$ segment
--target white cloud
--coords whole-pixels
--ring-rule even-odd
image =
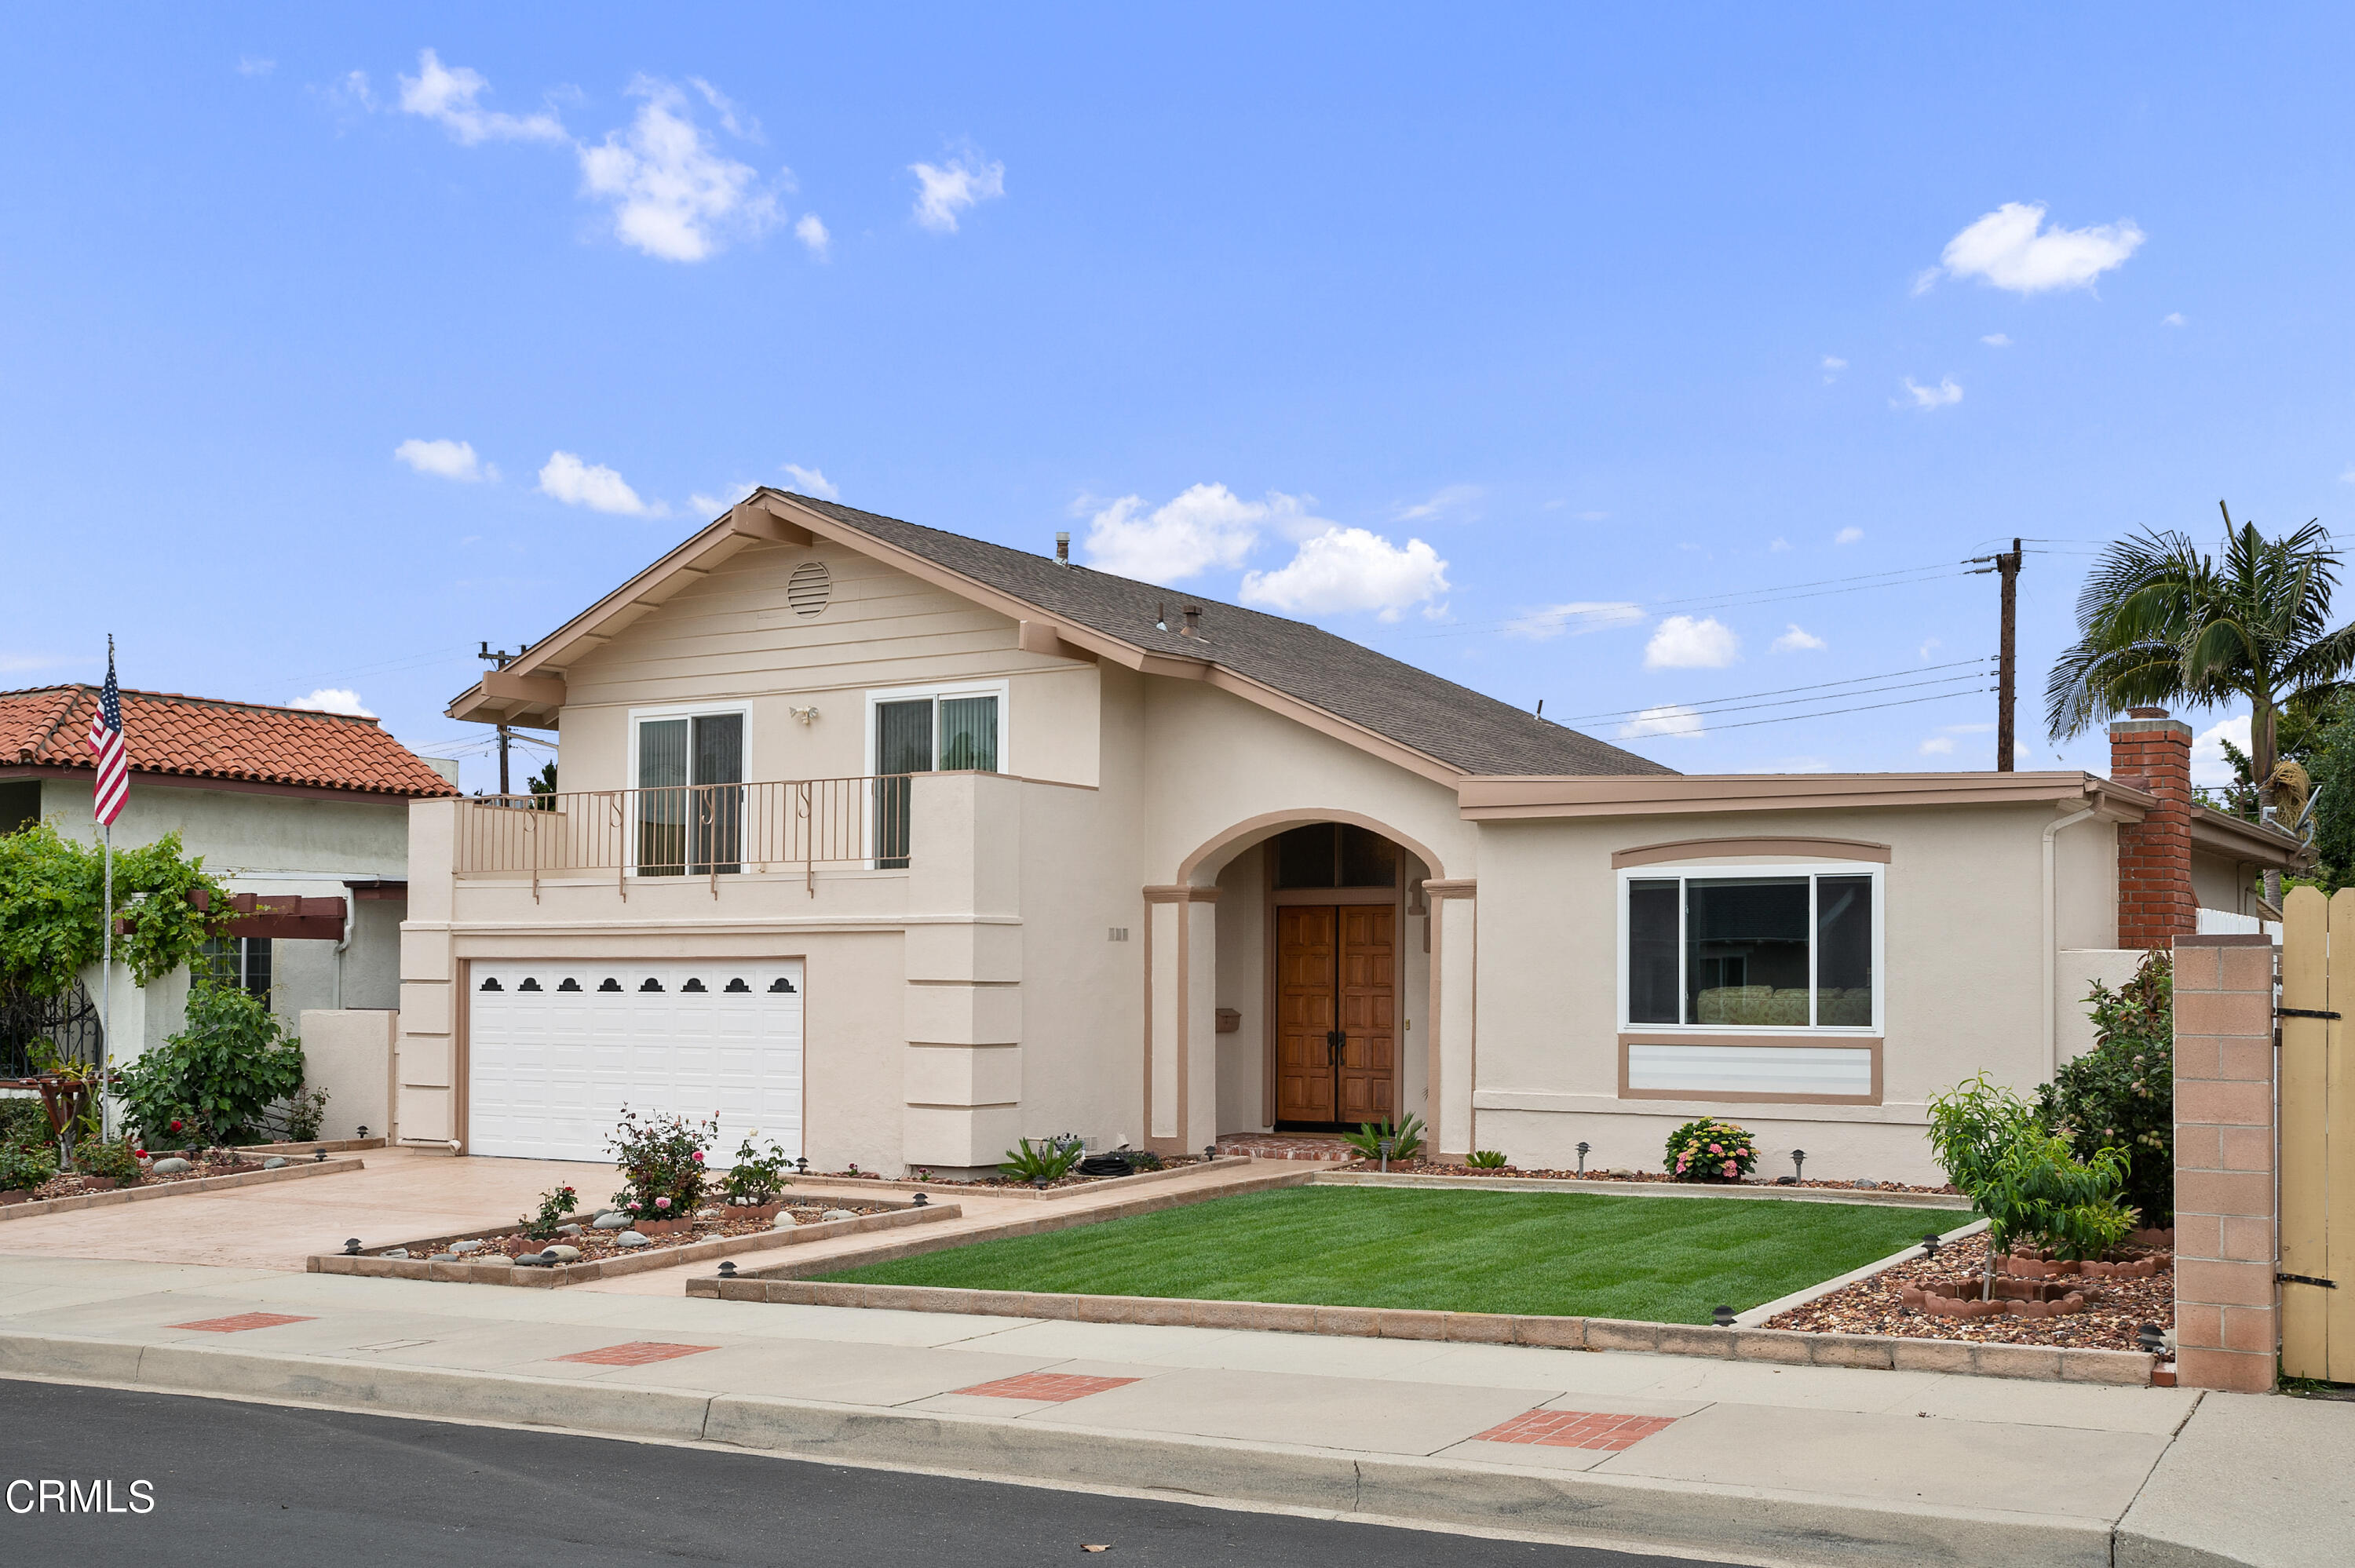
[[[2145,235],[2131,219],[2074,230],[2042,227],[2047,208],[2041,204],[2008,203],[1963,228],[1944,249],[1941,266],[1917,278],[1915,292],[1926,291],[1942,272],[1958,279],[1976,277],[1993,286],[2022,294],[2089,285],[2102,273],[2123,264],[2143,242]]]
[[[689,510],[698,516],[716,517],[730,510],[758,487],[751,481],[739,481],[716,493],[691,492],[688,498]]]
[[[1941,736],[1923,739],[1918,748],[1919,754],[1924,756],[1947,756],[1953,754],[1955,748],[1955,743],[1951,737]]]
[[[687,262],[707,259],[733,236],[756,234],[782,218],[773,194],[762,186],[755,170],[723,154],[687,115],[686,96],[668,82],[641,76],[628,90],[645,101],[628,130],[609,132],[602,143],[577,148],[586,192],[612,202],[615,234],[624,242],[656,259]]]
[[[2234,769],[2225,756],[2222,743],[2228,740],[2246,756],[2252,747],[2252,719],[2246,715],[2228,718],[2196,735],[2190,752],[2191,782],[2197,787],[2223,788],[2234,782]]]
[[[958,215],[985,200],[1004,196],[1003,163],[984,161],[978,152],[968,149],[948,159],[943,166],[922,162],[909,166],[921,185],[913,210],[916,220],[924,227],[941,233],[955,233],[959,228]]]
[[[1934,636],[1924,641],[1919,648],[1919,657],[1925,662],[1942,646],[1942,641]]]
[[[794,224],[794,234],[811,254],[819,260],[827,260],[830,253],[830,233],[815,213],[806,213]]]
[[[792,482],[788,488],[805,494],[826,499],[838,499],[838,488],[826,479],[820,469],[788,462],[780,466]]]
[[[2162,318],[2162,325],[2179,328],[2186,325],[2186,319],[2181,313],[2172,313]]]
[[[235,69],[242,75],[257,77],[270,75],[274,69],[277,62],[272,58],[247,55],[240,58]]]
[[[1774,641],[1770,647],[1771,652],[1779,653],[1825,650],[1828,647],[1826,640],[1808,632],[1796,623],[1788,623],[1786,631]]]
[[[1592,510],[1582,512],[1578,514],[1581,521],[1596,522],[1606,520],[1610,517],[1611,514],[1606,511],[1596,511]]]
[[[1777,536],[1770,542],[1767,547],[1769,553],[1781,553],[1790,551],[1793,547],[1786,539]]]
[[[1848,526],[1841,529],[1835,535],[1833,542],[1839,546],[1859,542],[1865,536],[1860,527]]]
[[[1997,726],[1993,722],[1977,722],[1974,723],[1952,724],[1940,726],[1942,732],[1948,734],[1970,734],[1993,733]],[[2019,747],[2016,741],[2015,749]]]
[[[1944,377],[1936,387],[1924,387],[1917,384],[1908,376],[1902,383],[1914,408],[1925,411],[1954,405],[1963,399],[1964,390],[1950,377]],[[1893,398],[1892,406],[1904,406]]]
[[[2340,482],[2355,485],[2355,465],[2351,465],[2339,475]]]
[[[1443,487],[1423,502],[1401,507],[1395,514],[1398,521],[1414,522],[1452,518],[1469,520],[1477,514],[1469,511],[1484,493],[1481,486],[1460,483]]]
[[[613,468],[585,463],[578,455],[557,450],[538,473],[538,491],[566,504],[586,506],[598,512],[631,515],[648,515],[655,513]]]
[[[1690,707],[1680,705],[1668,705],[1642,710],[1634,719],[1620,726],[1617,736],[1621,739],[1637,739],[1655,736],[1680,738],[1700,738],[1707,733],[1701,716]]]
[[[1093,513],[1084,545],[1090,566],[1112,574],[1151,581],[1178,580],[1215,567],[1239,567],[1258,539],[1261,527],[1278,519],[1310,522],[1320,528],[1330,524],[1305,516],[1305,499],[1271,492],[1266,502],[1245,502],[1221,483],[1198,483],[1173,500],[1147,513],[1143,497],[1132,494],[1111,502]]]
[[[1849,362],[1843,358],[1832,355],[1824,355],[1820,362],[1824,383],[1828,385],[1836,381],[1839,374],[1849,368]]]
[[[464,482],[496,481],[498,475],[496,466],[480,461],[470,443],[463,440],[410,439],[395,448],[394,456],[419,472]]]
[[[54,656],[0,654],[0,673],[11,673],[33,671],[52,667],[66,662],[63,659]]]
[[[1699,620],[1679,614],[1660,620],[1645,651],[1646,668],[1722,668],[1733,662],[1739,658],[1739,640],[1734,632],[1713,617]]]
[[[320,688],[314,691],[306,696],[293,700],[287,705],[295,709],[374,718],[378,715],[363,705],[356,691],[346,688]]]
[[[1293,562],[1273,572],[1249,572],[1243,577],[1240,596],[1243,602],[1284,611],[1313,614],[1376,610],[1382,620],[1395,620],[1404,609],[1420,603],[1433,618],[1445,611],[1441,598],[1448,589],[1446,564],[1428,544],[1412,537],[1402,548],[1363,528],[1334,526],[1300,543]]]
[[[709,82],[700,78],[689,78],[689,82],[719,115],[722,128],[731,135],[758,143],[764,140],[759,122],[749,115],[740,113],[738,107]]]
[[[2006,334],[1998,332],[1982,336],[1980,340],[1982,344],[1993,347],[2007,347],[2011,345],[2011,341]]]
[[[489,87],[486,79],[470,68],[444,68],[433,48],[421,49],[418,77],[400,76],[400,110],[440,122],[461,143],[474,145],[488,140],[564,141],[568,135],[553,111],[520,116],[482,109],[474,101]],[[360,90],[365,95],[366,79],[355,73]]]
[[[1625,601],[1575,601],[1535,609],[1504,623],[1504,633],[1540,641],[1564,634],[1582,635],[1642,622],[1646,615],[1636,603]]]

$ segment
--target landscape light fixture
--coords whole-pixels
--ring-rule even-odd
[[[1795,1169],[1795,1181],[1804,1181],[1804,1163],[1806,1154],[1804,1150],[1796,1149],[1790,1152]]]
[[[2163,1330],[2156,1324],[2145,1323],[2137,1330],[2137,1341],[2141,1350],[2157,1356],[2165,1351],[2165,1338]]]
[[[1378,1145],[1381,1171],[1386,1172],[1389,1161],[1393,1152],[1395,1145],[1395,1139],[1386,1138],[1379,1140]]]
[[[343,1253],[346,1255],[357,1255],[361,1248],[361,1244],[359,1238],[347,1238]]]
[[[1215,1160],[1217,1156],[1217,1148],[1214,1142],[1204,1147],[1203,1157],[1206,1160]]]
[[[1591,1150],[1591,1144],[1582,1140],[1576,1145],[1576,1153],[1578,1157],[1577,1173],[1582,1177],[1585,1160]]]
[[[368,1136],[368,1128],[364,1123],[357,1128],[357,1137],[365,1139]]]
[[[1925,1259],[1935,1259],[1941,1245],[1941,1239],[1937,1232],[1925,1233],[1923,1243],[1923,1255]]]
[[[1713,1309],[1712,1318],[1715,1326],[1725,1329],[1734,1326],[1735,1313],[1729,1304],[1721,1304]]]
[[[808,1160],[805,1157],[795,1159],[794,1163],[797,1173],[805,1175],[808,1169]]]
[[[719,1277],[723,1279],[733,1279],[737,1274],[737,1266],[733,1259],[721,1261],[718,1268]]]
[[[927,1194],[920,1191],[914,1194],[912,1206],[920,1209],[929,1206],[929,1200]]]
[[[314,1150],[314,1163],[325,1162],[328,1157],[327,1152],[324,1147],[320,1147]]]

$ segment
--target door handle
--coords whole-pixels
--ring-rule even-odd
[[[1338,1065],[1346,1044],[1346,1032],[1337,1029],[1328,1031],[1326,1037],[1328,1049],[1328,1065]]]

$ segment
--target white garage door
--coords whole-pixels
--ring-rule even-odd
[[[726,1164],[744,1134],[755,1130],[793,1157],[802,1154],[803,964],[798,960],[640,963],[475,962],[468,970],[469,1153],[610,1162],[607,1140],[623,1107],[721,1121],[711,1163]]]

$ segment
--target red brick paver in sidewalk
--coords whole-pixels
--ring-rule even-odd
[[[309,1317],[286,1315],[257,1311],[220,1318],[168,1325],[170,1329],[230,1333],[315,1319]]]
[[[714,1350],[719,1347],[643,1341],[620,1344],[549,1359],[560,1361],[625,1367],[642,1366]]]
[[[1135,1378],[1035,1372],[1006,1378],[954,1391],[958,1394],[1034,1401],[1068,1402],[1139,1381]]]
[[[1536,1409],[1474,1436],[1475,1441],[1622,1451],[1673,1424],[1673,1418],[1590,1413],[1581,1411]]]

